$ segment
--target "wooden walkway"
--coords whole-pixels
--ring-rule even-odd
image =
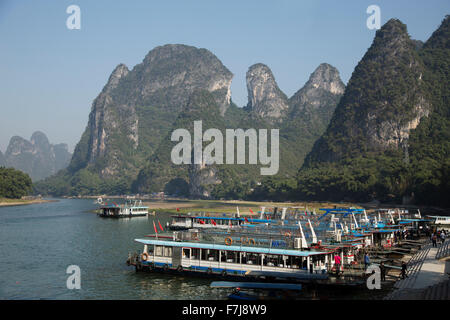
[[[411,258],[407,265],[407,278],[399,280],[395,283],[393,291],[384,298],[388,300],[417,299],[449,299],[448,292],[448,277],[445,272],[445,266],[447,262],[435,259],[439,250],[438,248],[432,248],[431,244],[426,245]]]

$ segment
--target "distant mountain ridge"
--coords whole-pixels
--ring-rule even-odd
[[[32,135],[29,141],[19,136],[13,136],[10,141],[4,156],[4,160],[5,166],[12,167],[28,174],[34,182],[48,177],[67,167],[71,158],[71,154],[68,150],[68,145],[63,143],[54,145],[50,143],[46,135],[42,132],[36,130]]]

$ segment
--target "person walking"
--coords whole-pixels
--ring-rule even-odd
[[[407,266],[405,262],[402,262],[401,271],[401,275],[402,279],[405,279],[406,276],[406,278],[408,277],[406,273],[407,273]]]
[[[443,232],[442,230],[440,235],[442,244],[445,242],[445,235],[444,230]]]
[[[433,247],[437,247],[437,236],[434,232],[432,236],[432,245]]]

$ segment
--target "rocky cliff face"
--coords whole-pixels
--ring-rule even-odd
[[[248,96],[248,103],[247,108],[261,117],[271,122],[281,119],[289,107],[286,95],[280,90],[270,69],[265,64],[257,63],[259,64],[252,65],[247,72],[246,77]]]
[[[195,198],[211,198],[211,193],[215,185],[220,184],[222,181],[218,177],[218,168],[215,166],[208,166],[204,164],[194,164],[189,167],[189,193],[190,197]]]
[[[371,46],[363,58],[356,67],[325,134],[316,144],[308,159],[308,163],[315,161],[336,161],[349,155],[357,149],[361,152],[372,151],[382,151],[390,149],[404,149],[407,153],[408,141],[410,132],[417,127],[423,117],[428,116],[431,106],[425,93],[423,80],[424,66],[416,51],[416,46],[407,33],[406,26],[398,20],[391,19],[378,31]]]
[[[165,45],[151,50],[141,64],[136,65],[131,71],[123,64],[116,67],[103,90],[95,100],[92,107],[87,128],[75,151],[73,160],[69,169],[73,172],[86,167],[92,168],[104,178],[128,177],[135,178],[141,166],[152,153],[166,134],[194,91],[200,89],[206,90],[212,93],[220,108],[219,116],[224,114],[230,102],[230,89],[232,74],[209,50],[183,45]]]
[[[305,126],[309,124],[315,127],[321,127],[325,129],[329,122],[337,104],[344,93],[345,86],[340,77],[338,70],[329,64],[323,63],[316,68],[305,85],[292,96],[289,100],[290,109],[289,118],[305,122]]]
[[[12,137],[5,154],[6,161],[6,165],[20,170],[29,174],[33,181],[41,180],[55,173],[59,170],[67,167],[72,155],[68,152],[66,144],[52,145],[44,133],[40,132],[35,132],[29,141],[18,136]]]

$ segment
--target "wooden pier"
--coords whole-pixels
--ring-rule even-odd
[[[388,294],[384,299],[389,300],[450,300],[450,238],[442,244],[439,244],[437,248],[429,244],[420,249],[407,263],[407,278],[398,280],[395,284],[393,291]]]

